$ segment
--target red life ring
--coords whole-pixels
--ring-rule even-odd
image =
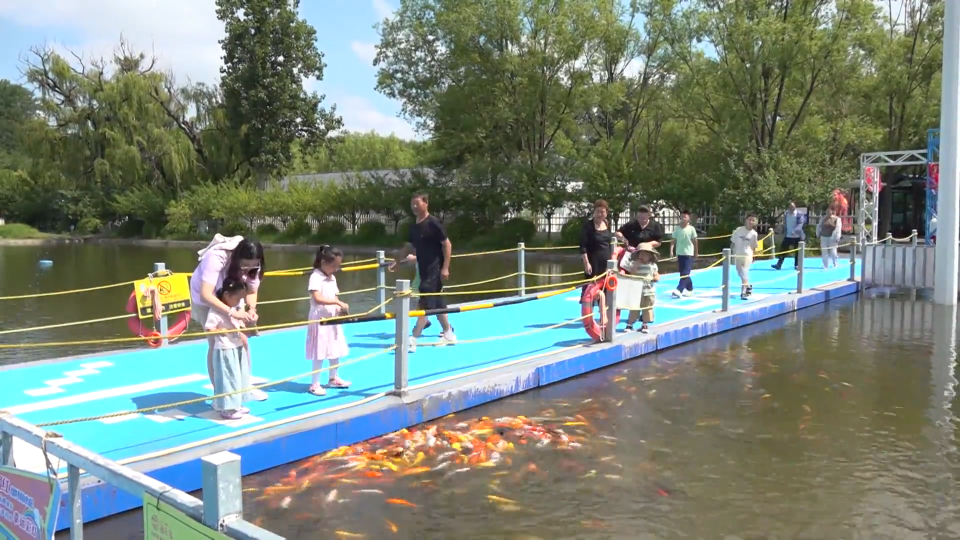
[[[132,292],[125,307],[125,311],[133,315],[127,319],[128,328],[134,336],[159,338],[163,335],[151,328],[145,327],[138,315],[138,306],[136,292]],[[168,336],[172,340],[184,333],[188,326],[190,319],[190,311],[186,311],[178,314],[176,319],[171,326],[168,327]],[[150,339],[145,342],[151,347],[159,347],[162,343],[162,339]]]
[[[583,322],[584,327],[588,335],[596,342],[601,341],[603,328],[598,320],[593,317],[593,303],[601,292],[607,287],[611,286],[616,289],[616,280],[615,276],[608,276],[607,278],[595,281],[589,284],[584,291],[581,297],[581,313],[584,317]],[[614,326],[618,325],[620,318],[620,310],[616,310]],[[600,294],[601,310],[603,310],[604,296]]]

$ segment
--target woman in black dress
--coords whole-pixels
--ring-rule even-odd
[[[580,252],[586,278],[592,278],[604,274],[607,269],[607,262],[612,256],[612,247],[613,233],[608,225],[607,220],[609,209],[607,202],[602,199],[594,202],[593,217],[584,224],[580,244]]]

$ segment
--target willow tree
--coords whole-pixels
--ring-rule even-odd
[[[162,219],[163,201],[173,197],[196,178],[198,173],[194,149],[153,96],[168,80],[167,75],[155,69],[153,61],[140,53],[134,53],[122,42],[111,60],[85,60],[78,56],[68,59],[47,48],[32,48],[24,73],[27,82],[37,90],[40,113],[46,122],[28,134],[31,138],[30,150],[34,161],[31,177],[38,185],[38,194],[62,214],[61,220],[75,225],[83,219],[106,220],[120,214],[129,216],[133,209],[112,210],[116,198],[142,193],[141,200],[160,200],[151,208],[141,209],[140,219]]]

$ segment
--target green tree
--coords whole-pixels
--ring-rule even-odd
[[[24,130],[28,124],[34,120],[37,112],[37,106],[36,101],[29,89],[4,79],[0,81],[0,169],[13,169],[20,168],[25,166]]]
[[[328,111],[321,106],[324,97],[314,92],[308,93],[303,87],[305,79],[322,80],[324,70],[323,55],[316,48],[316,30],[298,15],[299,0],[217,0],[217,17],[225,23],[226,36],[221,42],[224,52],[221,87],[223,92],[226,118],[253,175],[265,187],[267,177],[283,175],[293,163],[293,142],[300,140],[307,149],[323,144],[329,133],[342,127],[342,120],[335,113],[335,106]]]

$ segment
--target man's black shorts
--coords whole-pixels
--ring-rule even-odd
[[[442,295],[434,295],[432,294],[424,296],[423,293],[440,293],[443,289],[443,285],[439,269],[425,273],[421,272],[421,279],[419,289],[421,295],[419,298],[419,309],[424,310],[441,309],[446,308],[446,304]]]

